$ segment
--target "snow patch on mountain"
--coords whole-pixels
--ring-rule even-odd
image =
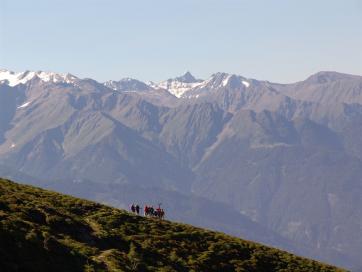
[[[250,85],[250,83],[246,81],[244,81],[243,79],[242,84],[248,88]]]
[[[27,102],[17,107],[17,109],[25,108],[25,107],[29,106],[31,102]]]
[[[20,84],[25,84],[29,81],[35,79],[33,78],[37,78],[44,82],[51,82],[56,83],[60,82],[65,83],[72,83],[78,78],[68,73],[66,74],[61,74],[50,72],[46,72],[40,71],[36,72],[28,71],[16,73],[12,71],[6,70],[0,70],[0,82],[5,83],[10,86],[13,87]]]
[[[222,85],[223,87],[227,86],[228,83],[230,78],[231,78],[231,75],[229,75],[222,81]]]
[[[240,79],[242,84],[246,87],[249,87],[250,85],[250,83],[248,81],[244,80],[242,80],[240,76],[237,76],[229,74],[227,75],[226,75],[225,79],[222,80],[222,86],[225,87],[228,85],[229,81],[232,77]]]
[[[5,70],[1,70],[0,73],[0,82],[4,82],[8,84],[10,86],[15,86],[19,84],[24,84],[28,81],[32,79],[35,75],[35,73],[33,72],[25,73],[27,72],[19,73],[15,73],[11,71]]]

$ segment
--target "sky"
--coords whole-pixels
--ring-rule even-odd
[[[0,0],[0,69],[7,69],[19,72],[26,70],[37,70],[60,72],[69,72],[83,78],[90,77],[100,81],[117,80],[127,76],[146,81],[158,81],[177,76],[189,71],[199,78],[207,78],[215,72],[226,72],[242,75],[246,77],[283,83],[299,81],[318,71],[334,71],[362,75],[362,0],[356,0],[195,0],[61,0]]]

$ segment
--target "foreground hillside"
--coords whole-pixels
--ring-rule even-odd
[[[226,235],[197,228],[186,225],[135,216],[123,211],[98,204],[29,186],[17,184],[7,180],[0,179],[0,271],[309,271],[344,271],[334,267],[310,260],[298,257],[282,251],[232,237]]]

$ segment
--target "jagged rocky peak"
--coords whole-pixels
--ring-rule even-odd
[[[197,79],[188,71],[186,73],[181,76],[177,77],[174,79],[169,79],[171,80],[175,80],[180,82],[189,83],[201,82],[203,80]]]

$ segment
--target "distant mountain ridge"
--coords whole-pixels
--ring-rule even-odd
[[[359,227],[362,216],[362,140],[362,81],[361,77],[332,72],[321,72],[295,84],[278,84],[219,72],[204,80],[198,80],[189,73],[160,83],[146,83],[131,79],[101,83],[91,79],[81,79],[74,76],[70,80],[51,72],[46,78],[42,72],[23,74],[3,70],[0,74],[0,155],[1,163],[0,174],[13,177],[33,177],[32,182],[38,185],[123,207],[129,204],[130,199],[125,190],[136,200],[159,196],[164,204],[175,201],[182,209],[175,208],[174,219],[225,231],[322,260],[355,269],[362,267],[359,254],[362,250],[362,233]],[[217,216],[200,208],[210,205],[219,212]],[[240,224],[245,226],[240,232]]]
[[[187,95],[188,92],[195,92],[201,89],[216,89],[224,87],[238,88],[242,85],[247,88],[250,87],[251,81],[259,85],[263,84],[267,86],[272,87],[278,90],[283,90],[289,87],[296,91],[295,88],[302,88],[304,84],[312,84],[321,85],[331,83],[346,82],[357,81],[358,85],[362,79],[362,76],[352,75],[335,72],[331,72],[327,71],[319,72],[309,77],[304,81],[291,84],[283,84],[271,83],[267,81],[258,81],[254,79],[247,79],[238,75],[218,72],[214,74],[206,80],[196,79],[188,70],[185,74],[159,83],[150,82],[146,83],[133,78],[124,78],[118,81],[110,80],[103,83],[105,86],[114,90],[127,91],[144,91],[152,89],[164,89],[179,98],[188,98],[197,97],[194,95]],[[5,69],[0,69],[0,81],[12,87],[20,84],[24,84],[34,79],[38,79],[44,82],[61,83],[73,83],[80,79],[70,73],[64,74],[40,71],[36,72],[28,71],[16,73]],[[290,95],[291,90],[288,90]]]

